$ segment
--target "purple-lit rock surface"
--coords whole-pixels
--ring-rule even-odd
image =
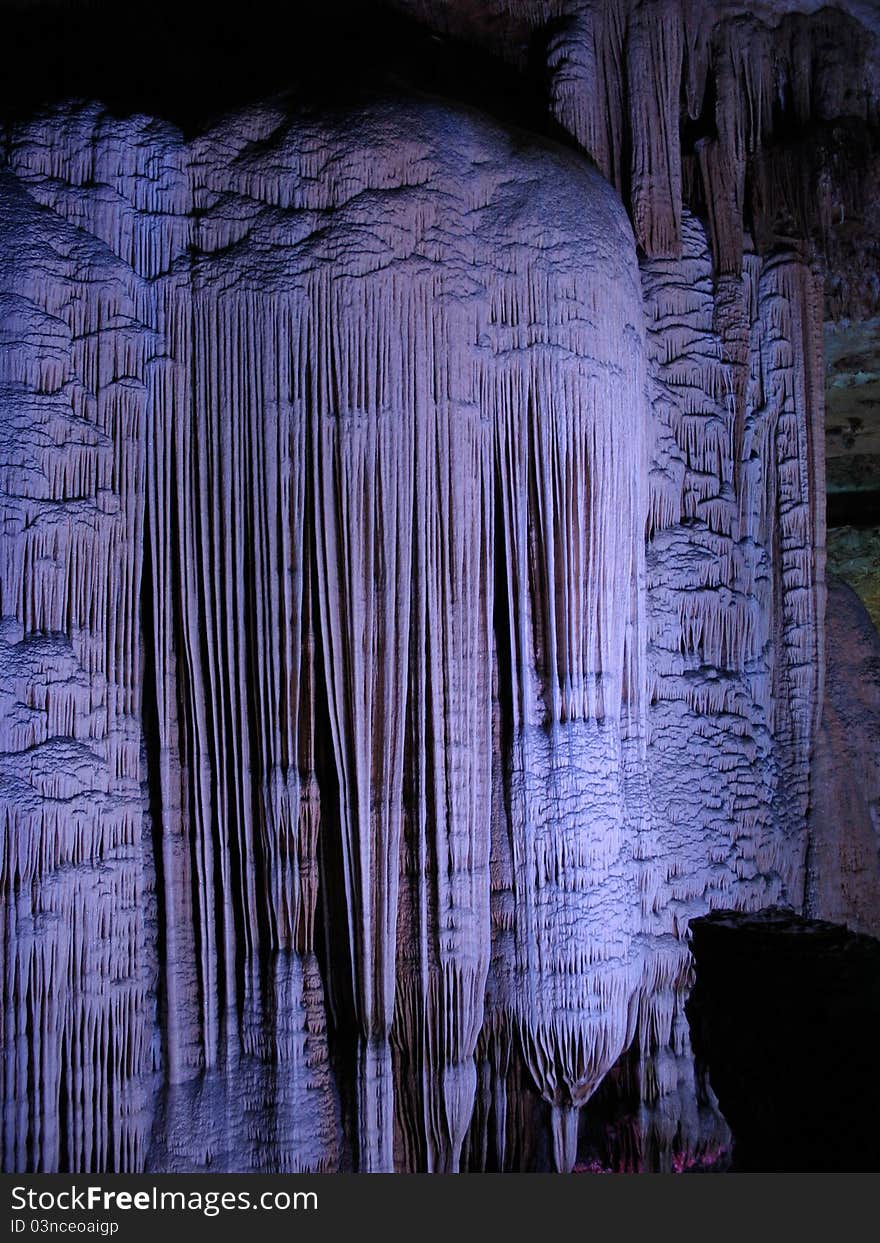
[[[0,204],[3,255],[0,704],[3,1166],[15,1170],[420,1170],[573,1168],[582,1114],[599,1099],[632,1130],[619,1167],[680,1168],[724,1149],[728,1130],[693,1063],[684,1006],[691,980],[688,922],[718,906],[748,911],[821,897],[841,920],[871,918],[877,857],[843,886],[814,872],[835,809],[811,810],[811,760],[824,700],[823,280],[807,243],[761,247],[745,236],[735,184],[763,127],[740,111],[702,156],[708,212],[692,188],[698,165],[659,137],[677,127],[683,51],[654,3],[632,8],[629,72],[639,84],[664,45],[663,79],[641,85],[626,206],[612,134],[604,164],[588,137],[617,118],[616,103],[581,92],[577,73],[555,78],[557,113],[597,161],[437,99],[380,95],[351,107],[249,106],[188,139],[168,121],[67,102],[8,125]],[[835,117],[835,84],[795,76],[797,107]],[[824,762],[834,764],[841,718],[826,706]],[[721,80],[740,109],[748,81]],[[860,117],[875,107],[866,69]]]

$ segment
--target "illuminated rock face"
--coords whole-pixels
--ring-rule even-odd
[[[522,1068],[551,1107],[552,1157],[561,1170],[576,1162],[579,1110],[628,1048],[654,1146],[697,1155],[724,1130],[695,1079],[682,1009],[688,981],[687,919],[714,907],[803,900],[809,751],[820,699],[822,597],[820,315],[816,281],[795,258],[746,259],[740,278],[714,287],[705,231],[684,211],[681,258],[638,261],[630,223],[612,187],[575,155],[511,136],[460,108],[383,102],[321,121],[251,110],[188,145],[161,124],[74,107],[15,131],[1,219],[14,262],[5,277],[3,618],[4,1161],[9,1168],[451,1169],[530,1165]]]
[[[565,150],[453,104],[387,92],[343,109],[266,105],[237,112],[191,141],[164,121],[69,103],[8,127],[0,193],[0,494],[0,725],[3,1167],[12,1170],[338,1170],[571,1169],[597,1129],[613,1137],[586,1157],[614,1168],[676,1168],[713,1159],[730,1138],[692,1057],[684,1006],[691,982],[688,922],[716,907],[753,911],[783,903],[873,931],[877,924],[875,655],[871,630],[841,595],[825,682],[822,312],[877,315],[876,237],[854,209],[880,164],[839,159],[837,119],[867,143],[878,115],[869,39],[850,17],[678,0],[543,0],[436,6],[396,4],[515,63],[542,36],[551,113],[581,148]],[[816,237],[835,274],[822,289]],[[858,833],[834,823],[842,805]]]

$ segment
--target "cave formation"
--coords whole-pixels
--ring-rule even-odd
[[[729,1129],[689,1041],[690,921],[711,911],[786,907],[876,936],[880,930],[880,642],[856,596],[825,584],[825,336],[880,319],[880,20],[875,4],[719,0],[401,0],[333,9],[326,27],[253,21],[257,35],[212,28],[202,7],[161,6],[143,37],[96,5],[21,4],[4,16],[23,55],[3,88],[0,629],[3,1169],[28,1171],[661,1170],[710,1166],[730,1147]]]

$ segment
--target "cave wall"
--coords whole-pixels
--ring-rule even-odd
[[[826,690],[812,764],[812,796],[810,810],[810,856],[808,872],[808,909],[815,915],[876,937],[880,931],[880,879],[877,864],[880,829],[880,635],[860,599],[844,581],[830,577],[828,593]]]
[[[656,5],[577,5],[577,23],[553,27],[551,107],[593,157],[491,121],[469,108],[400,90],[320,110],[282,99],[236,111],[193,138],[159,117],[115,115],[100,104],[63,103],[7,126],[2,216],[4,254],[2,623],[3,1159],[5,1169],[515,1169],[574,1166],[591,1101],[631,1119],[630,1151],[605,1154],[611,1164],[667,1168],[724,1145],[726,1132],[691,1055],[684,1006],[690,979],[687,922],[715,907],[802,906],[819,859],[808,829],[811,754],[824,696],[823,280],[812,218],[794,239],[743,230],[742,210],[768,131],[747,113],[787,73],[795,109],[822,125],[851,108],[816,51],[784,61],[774,40],[833,40],[832,70],[852,46],[852,26],[839,16],[765,35],[738,21],[693,52],[693,27]],[[677,98],[686,80],[703,116],[710,77],[719,133],[681,154]],[[863,126],[875,107],[866,85],[853,106]]]

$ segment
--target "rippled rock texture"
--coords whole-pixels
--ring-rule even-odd
[[[572,1169],[579,1154],[608,1168],[667,1168],[714,1160],[729,1135],[691,1055],[684,1004],[690,982],[687,924],[711,908],[803,904],[809,871],[810,758],[821,711],[824,663],[823,281],[807,243],[754,247],[710,178],[708,218],[672,156],[683,46],[666,44],[660,5],[631,17],[631,73],[666,64],[661,83],[644,87],[626,212],[613,167],[450,103],[398,91],[320,109],[283,99],[238,110],[193,137],[164,120],[67,102],[9,124],[2,190],[2,683],[3,1159],[5,1169],[338,1170]],[[738,177],[736,160],[708,153],[720,177]],[[817,112],[833,108],[818,69]]]

